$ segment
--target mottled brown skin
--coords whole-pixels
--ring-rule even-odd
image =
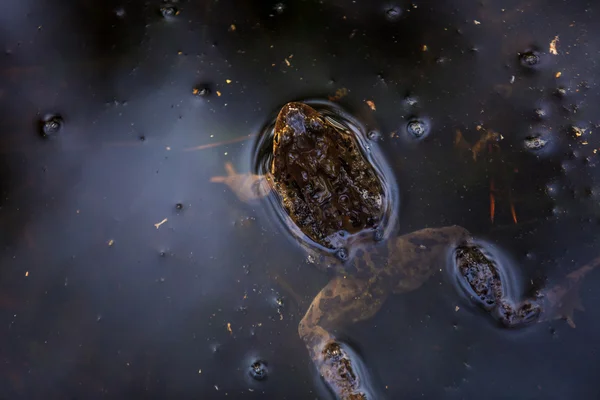
[[[473,244],[465,244],[458,247],[455,251],[455,259],[457,272],[462,276],[474,301],[478,303],[487,311],[506,327],[513,328],[529,323],[538,319],[542,311],[541,305],[535,300],[524,300],[516,303],[507,298],[497,265],[484,255],[480,247]]]
[[[463,228],[456,226],[439,228],[427,228],[389,240],[387,244],[387,263],[373,262],[379,255],[376,249],[358,255],[353,262],[357,270],[361,271],[361,277],[353,275],[342,275],[334,278],[317,294],[299,325],[299,334],[305,343],[314,362],[320,373],[340,399],[350,399],[361,394],[361,382],[359,376],[345,373],[336,373],[341,369],[345,371],[353,364],[347,355],[339,356],[343,360],[333,364],[323,351],[337,341],[332,331],[345,325],[370,318],[378,311],[390,295],[407,292],[417,289],[445,264],[448,248],[469,239],[469,233]],[[361,397],[354,398],[368,398],[363,392]]]
[[[435,272],[445,267],[450,250],[455,248],[455,265],[474,296],[478,297],[481,304],[507,326],[515,326],[539,317],[541,309],[537,303],[526,301],[514,304],[504,298],[502,283],[496,267],[471,241],[471,234],[459,225],[437,228],[428,228],[388,240],[386,244],[375,244],[374,235],[364,235],[365,239],[357,244],[359,248],[352,259],[338,265],[334,270],[338,273],[315,297],[299,325],[298,331],[321,375],[339,399],[362,400],[369,398],[350,356],[337,341],[333,332],[342,326],[370,318],[378,311],[390,295],[408,292],[419,288]],[[237,174],[231,164],[226,164],[228,176],[212,178],[213,182],[225,183],[245,202],[265,197],[272,189],[277,195],[289,216],[292,230],[297,228],[316,243],[331,250],[343,245],[343,237],[338,234],[343,230],[353,235],[377,230],[382,214],[382,184],[372,167],[362,155],[354,138],[349,134],[334,127],[309,106],[298,103],[290,103],[283,107],[276,121],[271,172],[265,177],[249,174]],[[559,286],[551,289],[547,303],[552,306],[560,305],[570,292],[574,284],[565,289]],[[563,308],[570,311],[570,303]],[[572,282],[580,281],[578,276]]]
[[[316,243],[330,249],[340,248],[344,240],[339,237],[340,232],[351,234],[377,229],[384,211],[382,206],[384,193],[381,182],[372,166],[363,155],[354,135],[335,127],[321,116],[316,110],[302,103],[289,103],[282,108],[276,121],[273,142],[273,158],[271,168],[274,189],[295,226]]]

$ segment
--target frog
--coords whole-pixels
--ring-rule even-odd
[[[458,225],[427,227],[400,236],[393,227],[398,222],[385,216],[390,214],[386,184],[366,155],[355,133],[335,124],[309,105],[301,102],[289,102],[281,108],[275,121],[270,166],[264,175],[237,172],[231,163],[225,163],[226,176],[214,176],[210,182],[226,184],[243,202],[254,202],[271,195],[284,212],[286,225],[308,252],[319,257],[315,265],[327,271],[332,277],[314,298],[298,325],[298,333],[320,375],[339,400],[365,400],[373,397],[361,369],[356,367],[357,359],[334,334],[338,329],[374,316],[390,296],[410,292],[419,288],[432,276],[450,264],[469,296],[502,325],[513,328],[557,317],[544,311],[563,301],[572,288],[553,287],[547,297],[540,294],[531,299],[510,299],[498,264],[488,256],[468,230]]]

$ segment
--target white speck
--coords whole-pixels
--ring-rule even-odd
[[[515,76],[513,76],[515,75],[511,76],[510,82],[512,85],[515,81]]]
[[[219,389],[217,385],[214,385],[214,387],[218,392]]]
[[[474,20],[474,24],[476,25],[480,25],[482,23],[477,20]]]
[[[228,152],[225,152],[224,155],[228,155]]]

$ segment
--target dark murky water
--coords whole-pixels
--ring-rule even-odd
[[[401,234],[425,227],[460,224],[494,247],[513,273],[517,291],[524,295],[565,282],[567,275],[600,256],[597,244],[600,216],[598,53],[600,49],[599,15],[594,1],[486,1],[470,4],[457,0],[411,2],[295,1],[173,1],[4,1],[0,37],[4,51],[0,63],[1,134],[0,161],[0,398],[198,398],[297,399],[329,398],[298,335],[297,326],[313,297],[328,281],[279,225],[266,216],[264,203],[244,204],[224,185],[210,182],[212,176],[223,175],[226,161],[242,172],[250,171],[256,135],[285,102],[309,98],[335,101],[359,120],[374,136],[399,185]],[[561,319],[513,331],[499,328],[485,312],[471,306],[441,272],[417,291],[391,298],[375,317],[337,331],[362,359],[374,389],[387,398],[445,398],[594,399],[600,397],[598,381],[600,272],[592,269],[579,284],[583,311],[574,311],[574,329]]]

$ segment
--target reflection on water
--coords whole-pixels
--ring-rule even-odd
[[[312,300],[331,280],[274,215],[268,202],[244,203],[214,177],[225,176],[224,164],[240,175],[260,171],[254,162],[261,131],[283,104],[308,98],[329,99],[320,110],[332,110],[332,121],[356,124],[375,163],[381,160],[398,186],[398,236],[429,227],[461,225],[491,251],[499,271],[510,275],[506,287],[514,304],[536,298],[544,309],[539,322],[517,330],[500,329],[439,269],[417,290],[391,298],[369,319],[335,329],[335,335],[365,370],[372,390],[388,398],[597,398],[598,340],[598,237],[599,205],[598,72],[594,62],[600,35],[597,11],[587,2],[506,1],[501,6],[448,0],[419,4],[336,1],[328,2],[121,2],[57,1],[51,3],[10,1],[4,3],[0,32],[4,52],[0,62],[0,208],[0,398],[191,398],[329,398],[297,329]]]

